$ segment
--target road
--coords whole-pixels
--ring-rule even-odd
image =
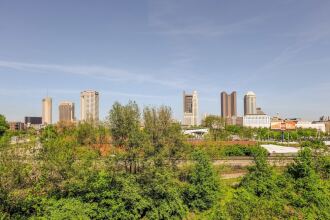
[[[215,160],[213,160],[213,165],[221,165],[238,166],[243,167],[250,166],[254,164],[254,159],[251,157],[230,157],[221,159]],[[286,166],[294,161],[294,157],[268,157],[267,160],[270,165],[275,166]]]
[[[212,161],[213,165],[217,166],[218,165],[225,165],[232,166],[245,167],[250,166],[254,164],[254,160],[253,157],[246,157],[248,156],[240,157],[236,157],[232,156],[234,157],[229,157],[217,159],[213,159]],[[272,165],[273,166],[280,166],[280,167],[289,165],[293,162],[295,157],[289,156],[282,156],[284,157],[276,156],[269,156],[267,159],[268,164]],[[193,162],[190,160],[182,160],[178,161],[178,166],[182,166],[187,164],[191,164]]]

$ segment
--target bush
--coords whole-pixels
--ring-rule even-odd
[[[267,151],[262,148],[257,146],[249,146],[236,145],[232,146],[228,146],[224,147],[224,155],[227,156],[252,156],[257,152],[261,151],[265,152]]]

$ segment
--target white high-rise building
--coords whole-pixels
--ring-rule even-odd
[[[183,106],[184,114],[183,125],[190,126],[196,126],[199,124],[198,119],[198,96],[197,91],[194,91],[193,94],[185,94],[187,93],[183,92]]]
[[[44,97],[46,98],[42,99],[42,123],[45,124],[43,125],[52,124],[52,98],[48,97]]]
[[[81,92],[81,120],[84,121],[93,121],[97,122],[99,119],[99,93],[95,91],[89,90]]]
[[[257,114],[256,97],[255,93],[251,91],[249,91],[244,97],[244,115],[255,115]]]

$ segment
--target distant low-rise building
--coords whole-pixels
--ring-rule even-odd
[[[296,127],[298,128],[309,129],[307,128],[315,129],[319,131],[326,132],[325,123],[321,122],[316,122],[314,123],[306,121],[299,121],[298,123],[297,121]]]
[[[259,115],[265,115],[265,114],[260,107],[257,107],[256,110],[256,114]]]
[[[326,133],[330,134],[330,116],[324,117],[326,116],[322,116],[321,118],[320,116],[320,120],[316,122],[321,122],[325,124],[325,127]]]
[[[271,122],[281,122],[285,120],[283,119],[279,116],[278,115],[276,116],[271,117]]]
[[[326,133],[330,134],[330,121],[327,121],[323,122],[325,125]]]
[[[225,119],[226,121],[226,125],[232,125],[243,126],[243,117],[230,117]]]
[[[34,117],[29,116],[25,117],[25,122],[26,126],[27,124],[36,125],[41,125],[42,123],[42,117]]]
[[[22,122],[9,122],[9,126],[11,131],[21,131],[25,130],[25,124]]]
[[[271,122],[271,117],[267,115],[246,115],[244,116],[243,117],[243,125],[244,127],[259,128],[270,128]]]
[[[274,130],[283,130],[281,131],[290,130],[294,130],[296,129],[296,125],[298,121],[294,119],[286,119],[272,118],[271,121],[271,129]]]
[[[32,127],[36,129],[40,129],[42,126],[42,117],[34,117],[29,116],[25,117],[25,120],[24,120],[26,128]]]

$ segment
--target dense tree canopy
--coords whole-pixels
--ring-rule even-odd
[[[63,123],[48,126],[39,132],[31,130],[22,135],[29,137],[29,141],[23,143],[11,144],[7,141],[12,135],[7,131],[1,135],[7,138],[0,150],[0,219],[330,219],[330,158],[328,148],[320,141],[310,140],[300,143],[301,150],[290,165],[280,168],[269,165],[266,151],[255,142],[251,145],[230,144],[226,145],[219,141],[235,134],[245,138],[267,139],[278,134],[267,129],[251,129],[225,125],[220,117],[208,117],[204,123],[211,131],[211,139],[216,141],[187,142],[182,132],[180,125],[172,120],[172,113],[169,107],[147,107],[141,113],[136,103],[130,102],[125,105],[118,103],[114,104],[105,123],[86,122],[77,124]],[[220,179],[221,172],[229,167],[216,165],[218,158],[236,156],[254,158],[254,164],[245,169],[244,177],[236,179],[234,183],[228,184],[224,179]],[[296,130],[297,138],[314,136],[313,132]],[[6,131],[8,126],[3,122]],[[241,166],[232,169],[243,169]]]

